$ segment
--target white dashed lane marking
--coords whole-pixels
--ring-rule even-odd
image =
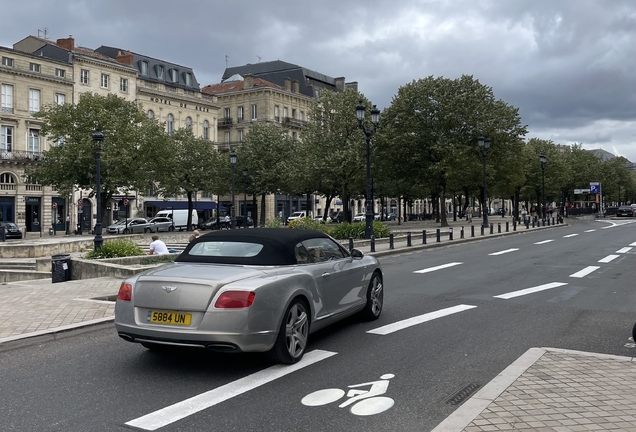
[[[628,246],[636,247],[636,242],[632,243]]]
[[[455,262],[451,263],[445,264],[438,266],[432,267],[420,270],[415,271],[412,273],[419,273],[421,274],[443,269],[463,264],[462,262]]]
[[[386,335],[403,329],[429,321],[478,307],[477,306],[467,305],[459,305],[456,306],[417,316],[403,320],[367,331],[366,333],[382,335]]]
[[[619,255],[608,255],[608,256],[598,261],[600,263],[608,263],[619,257]]]
[[[572,234],[563,236],[564,238],[575,237],[573,236],[577,236],[580,234]]]
[[[549,240],[546,240],[534,243],[536,245],[546,244],[547,243],[555,241],[552,239]]]
[[[627,253],[631,251],[632,249],[632,247],[625,247],[620,249],[619,250],[615,252],[618,253]]]
[[[593,232],[597,230],[595,229],[592,229],[584,231],[586,233]]]
[[[517,297],[546,290],[563,286],[568,284],[566,283],[554,282],[552,283],[546,284],[517,291],[512,292],[500,295],[494,296],[495,298],[508,299]]]
[[[126,425],[149,431],[155,430],[177,421],[251,390],[337,354],[333,352],[321,350],[314,350],[305,354],[302,360],[293,365],[276,365],[250,375],[217,388],[130,421]]]
[[[520,250],[517,248],[512,248],[510,249],[509,249],[493,253],[488,254],[491,256],[493,256],[500,255],[516,251]]]
[[[599,266],[589,266],[569,276],[571,277],[578,278],[582,278],[595,271],[601,267]]]

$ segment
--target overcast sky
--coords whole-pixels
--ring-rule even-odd
[[[219,82],[226,65],[235,66],[279,59],[335,77],[358,82],[360,91],[382,109],[388,106],[399,87],[413,80],[431,75],[452,78],[467,74],[492,87],[497,98],[519,108],[523,123],[528,125],[529,133],[526,138],[539,137],[561,144],[581,143],[587,149],[601,148],[636,162],[636,0],[323,0],[319,2],[282,0],[133,0],[32,0],[24,1],[0,0],[2,19],[0,45],[10,47],[16,42],[45,28],[50,39],[74,36],[77,45],[92,48],[110,45],[191,67],[202,86]]]

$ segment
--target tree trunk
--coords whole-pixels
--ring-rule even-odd
[[[397,215],[398,225],[401,225],[401,210],[402,212],[401,203],[401,199],[402,198],[398,197],[397,208],[398,213]]]
[[[258,217],[259,213],[257,203],[257,197],[253,193],[252,197],[252,201],[254,214],[252,216],[253,223],[255,228],[259,226],[258,221]]]
[[[192,191],[187,191],[186,194],[187,194],[188,204],[188,209],[187,226],[186,231],[192,231],[192,216],[193,208],[192,195]]]
[[[266,218],[265,204],[266,200],[266,196],[267,195],[263,194],[261,196],[261,207],[260,220],[260,224],[261,226],[265,226],[266,222],[265,218]]]
[[[446,191],[445,186],[443,186],[442,191],[442,193],[440,199],[440,204],[441,210],[443,207],[443,211],[440,211],[441,215],[441,227],[449,227],[447,217],[445,198],[446,196]]]

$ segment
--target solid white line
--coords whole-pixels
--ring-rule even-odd
[[[493,256],[505,254],[511,252],[513,252],[519,250],[518,248],[512,248],[510,249],[501,251],[493,253],[490,253],[489,256]]]
[[[536,245],[546,244],[547,243],[555,241],[552,239],[548,240],[546,240],[539,242],[533,243]]]
[[[600,268],[600,266],[589,266],[569,276],[571,277],[578,278],[582,278]]]
[[[620,249],[619,250],[615,252],[618,253],[627,253],[631,251],[632,249],[632,247],[625,247]]]
[[[619,257],[619,255],[608,255],[608,256],[598,261],[600,263],[608,263]]]
[[[564,238],[575,237],[573,236],[577,236],[580,234],[572,234],[563,236]]]
[[[464,264],[461,262],[452,262],[454,263],[450,263],[438,266],[420,270],[412,272],[415,273],[425,273],[434,271],[454,266]]]
[[[412,326],[460,312],[478,307],[477,306],[465,305],[459,305],[457,306],[447,308],[414,317],[400,321],[374,329],[367,331],[366,333],[382,335],[386,335]]]
[[[589,230],[583,231],[586,233],[597,231],[595,229],[591,229]]]
[[[517,291],[512,292],[496,296],[492,296],[496,298],[508,299],[525,295],[545,290],[567,285],[567,283],[554,282],[552,283],[546,284]]]
[[[337,354],[333,352],[320,350],[314,350],[305,354],[302,360],[292,366],[276,365],[196,396],[125,423],[126,425],[146,430],[155,430],[234,397],[240,395],[279,378]]]

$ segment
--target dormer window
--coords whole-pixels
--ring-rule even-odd
[[[157,77],[159,80],[164,80],[165,73],[165,69],[163,65],[155,65]]]
[[[146,61],[141,61],[140,64],[140,71],[141,75],[146,76],[148,75],[148,62]]]
[[[176,69],[171,69],[169,70],[171,82],[176,83],[178,82],[178,70]]]
[[[192,85],[192,75],[189,73],[185,73],[185,82],[186,86],[191,87]]]

